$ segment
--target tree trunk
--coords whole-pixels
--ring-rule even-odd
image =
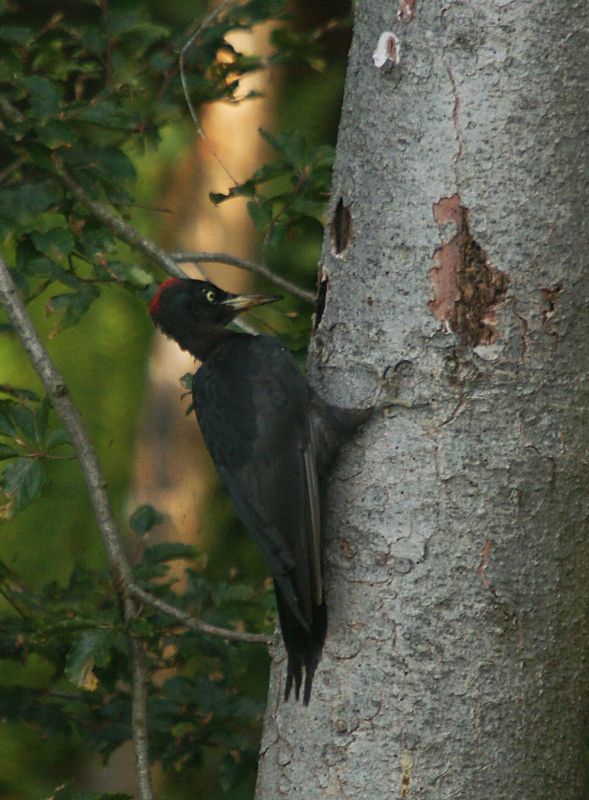
[[[361,404],[377,393],[379,372],[396,364],[401,396],[416,406],[374,419],[343,453],[331,477],[324,502],[324,537],[329,633],[309,707],[281,701],[285,669],[281,652],[273,665],[256,800],[339,798],[407,798],[492,800],[583,800],[589,634],[587,613],[589,488],[587,412],[589,352],[588,280],[581,263],[589,245],[584,216],[587,200],[581,161],[587,142],[578,140],[587,116],[581,93],[587,78],[587,3],[495,0],[431,3],[400,0],[398,20],[394,3],[358,2],[338,144],[331,212],[321,263],[326,306],[311,346],[310,378],[325,398],[346,405]]]

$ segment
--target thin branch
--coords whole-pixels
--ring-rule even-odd
[[[187,278],[186,274],[178,267],[178,263],[184,262],[195,263],[222,263],[250,271],[260,275],[274,284],[310,303],[316,302],[313,293],[303,289],[278,275],[263,265],[223,253],[209,253],[205,252],[169,254],[153,242],[142,235],[135,228],[111,211],[103,204],[92,199],[71,174],[60,157],[55,153],[54,158],[57,174],[79,202],[97,219],[123,240],[140,251],[160,265],[168,274],[180,278]],[[0,95],[0,115],[19,123],[24,120],[23,115],[5,98]],[[228,0],[209,15],[184,46],[183,52],[191,46],[203,27],[232,2]],[[187,96],[189,107],[197,125],[198,120]]]
[[[182,48],[179,58],[179,69],[181,82],[186,103],[191,116],[197,130],[198,135],[202,138],[205,144],[219,165],[235,186],[238,183],[216,152],[201,126],[197,112],[191,100],[185,69],[185,59],[186,55],[191,48],[202,31],[218,16],[230,6],[237,4],[236,0],[227,0],[211,11],[207,17],[201,22]]]
[[[129,636],[132,656],[132,722],[135,768],[137,779],[139,797],[143,800],[153,800],[153,794],[149,762],[149,750],[147,708],[147,701],[148,697],[147,682],[148,677],[146,659],[142,641],[134,636]]]
[[[25,350],[74,446],[86,483],[98,526],[109,560],[117,591],[120,597],[125,624],[136,616],[136,608],[128,590],[131,579],[130,567],[123,549],[106,490],[106,482],[99,465],[94,448],[83,425],[79,412],[71,400],[67,386],[62,376],[52,362],[37,333],[28,315],[9,271],[4,261],[0,257],[0,301]],[[145,660],[141,644],[135,637],[130,636],[133,680],[132,692],[133,696],[132,710],[133,720],[137,725],[133,725],[133,741],[140,800],[153,800],[149,769],[146,717],[147,713],[146,670]]]
[[[123,240],[142,252],[157,263],[168,273],[179,278],[186,278],[185,273],[179,268],[174,260],[161,248],[153,242],[142,235],[133,227],[111,211],[103,204],[90,198],[83,187],[74,179],[59,156],[54,154],[54,161],[58,175],[77,200],[97,219]]]
[[[129,584],[129,593],[138,601],[172,618],[188,629],[198,632],[219,637],[229,641],[270,644],[271,638],[263,634],[256,634],[231,630],[205,623],[185,612],[151,594],[135,584]]]
[[[310,303],[315,304],[315,297],[312,292],[305,290],[276,274],[267,267],[261,264],[227,254],[215,252],[176,252],[169,254],[170,258],[179,263],[221,263],[247,270],[258,274],[274,284]]]

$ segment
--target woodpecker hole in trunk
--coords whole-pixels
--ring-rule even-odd
[[[345,205],[341,196],[336,206],[333,218],[330,227],[330,232],[332,248],[332,253],[337,257],[341,258],[351,243],[352,235],[352,220],[349,206]]]
[[[326,303],[327,293],[329,282],[329,278],[326,271],[322,268],[320,276],[316,305],[316,309],[313,330],[317,330],[321,322]]]

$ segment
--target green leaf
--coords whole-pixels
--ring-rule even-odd
[[[291,173],[291,166],[287,163],[283,161],[275,161],[263,165],[255,171],[251,179],[256,184],[264,183],[268,181],[285,175]]]
[[[229,194],[209,192],[209,198],[214,205],[218,205],[224,202],[229,199],[230,199],[231,195]]]
[[[57,227],[44,233],[33,231],[31,234],[31,239],[36,249],[54,261],[61,261],[74,250],[74,238],[68,229]]]
[[[31,442],[35,440],[35,416],[33,411],[27,406],[21,403],[21,404],[13,404],[11,411],[12,418],[17,427],[25,436]]]
[[[129,157],[119,147],[104,147],[84,145],[64,152],[64,160],[73,166],[98,171],[113,182],[136,178],[136,171]]]
[[[33,38],[34,34],[32,30],[24,27],[8,27],[0,26],[0,40],[6,42],[18,44],[25,44]]]
[[[42,233],[46,233],[54,229],[59,228],[67,229],[68,227],[67,220],[63,214],[49,211],[42,214],[36,217],[34,230]]]
[[[16,407],[16,403],[8,400],[2,400],[0,403],[0,434],[11,437],[15,436],[17,432],[16,424],[14,418],[13,412]]]
[[[94,285],[83,284],[77,291],[58,295],[52,296],[46,305],[47,313],[50,314],[60,311],[64,312],[57,326],[52,335],[75,325],[86,312],[92,303],[99,295],[99,291]]]
[[[47,451],[65,444],[71,444],[71,441],[67,432],[65,429],[60,427],[50,431],[45,440],[45,447]]]
[[[15,513],[21,511],[30,505],[39,496],[44,480],[44,471],[38,459],[24,458],[18,458],[7,466],[0,476],[0,487],[5,495],[12,501],[12,508]]]
[[[0,460],[4,460],[20,455],[20,452],[8,445],[0,443]]]
[[[143,561],[155,564],[178,559],[193,559],[197,554],[194,547],[178,542],[165,542],[159,544],[153,545],[145,549],[143,556]]]
[[[96,629],[90,631],[86,631],[76,638],[67,656],[65,670],[65,674],[73,684],[87,691],[95,691],[98,687],[99,681],[93,669],[109,666],[111,656],[111,650],[119,637],[111,630]]]
[[[49,416],[49,412],[51,408],[51,404],[47,396],[43,398],[43,399],[37,411],[34,416],[35,440],[39,446],[43,446],[44,441],[47,430]]]
[[[77,140],[76,135],[72,129],[65,123],[59,120],[51,119],[44,124],[36,127],[37,136],[42,143],[51,150],[66,146],[71,146],[75,144]]]
[[[241,602],[251,600],[255,593],[252,587],[244,584],[238,583],[234,584],[228,583],[219,583],[213,587],[212,594],[214,605],[218,606],[224,603]]]
[[[38,395],[32,390],[20,388],[7,384],[0,384],[0,392],[19,399],[24,400],[38,401],[39,399]]]
[[[133,115],[132,116],[116,103],[109,101],[103,101],[90,106],[85,107],[73,115],[72,119],[89,123],[94,124],[102,128],[109,128],[117,130],[124,130],[131,131],[137,126],[139,119]]]
[[[264,230],[270,223],[272,219],[272,207],[271,203],[261,201],[257,203],[250,200],[247,205],[248,212],[255,226],[259,230]]]
[[[30,105],[33,116],[40,120],[46,119],[59,113],[62,96],[62,88],[43,76],[35,76],[24,78],[22,82],[26,86],[30,93]]]
[[[259,129],[260,136],[264,139],[292,165],[298,167],[304,166],[307,148],[304,137],[298,131],[288,130],[274,136],[264,129]]]
[[[54,196],[45,186],[37,184],[27,184],[0,191],[0,216],[14,223],[25,223],[47,209],[54,201]]]
[[[132,529],[140,535],[144,535],[156,525],[164,521],[165,516],[159,512],[151,505],[145,504],[138,507],[131,516],[129,522]]]
[[[180,378],[180,382],[183,387],[192,392],[192,388],[194,379],[194,373],[187,372]]]

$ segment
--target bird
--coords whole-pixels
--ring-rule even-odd
[[[201,363],[192,380],[193,405],[203,438],[217,471],[242,522],[262,554],[273,577],[279,622],[287,656],[287,674],[283,699],[288,700],[293,686],[297,701],[303,686],[303,704],[309,704],[314,675],[320,660],[327,629],[327,613],[321,563],[321,538],[320,479],[325,475],[339,446],[372,415],[375,407],[344,409],[325,403],[307,383],[288,350],[275,337],[241,332],[226,327],[240,312],[283,299],[280,295],[227,293],[209,281],[173,277],[164,281],[156,290],[148,306],[151,319],[158,328]]]

